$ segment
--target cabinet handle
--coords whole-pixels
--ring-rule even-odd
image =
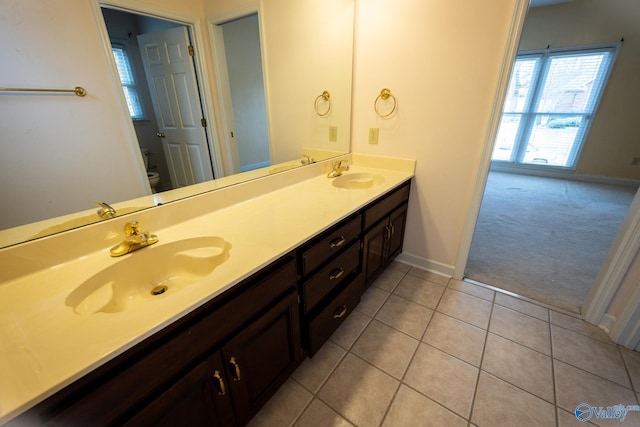
[[[333,248],[337,248],[342,246],[346,243],[346,239],[342,236],[339,237],[335,239],[330,242],[330,247]]]
[[[239,365],[235,357],[231,357],[229,363],[232,367],[232,380],[235,381],[239,381],[241,378],[241,374]]]
[[[341,318],[346,315],[347,311],[347,307],[344,305],[340,306],[334,311],[333,317],[334,319],[339,318]]]
[[[394,227],[393,223],[391,223],[389,224],[390,230],[390,237],[394,235],[395,231],[395,227]]]
[[[213,376],[214,378],[217,382],[218,395],[224,395],[226,394],[226,390],[224,381],[221,376],[219,370],[215,370]]]
[[[332,280],[337,279],[343,276],[344,272],[345,273],[343,268],[341,267],[339,267],[331,272],[329,275],[329,279]]]

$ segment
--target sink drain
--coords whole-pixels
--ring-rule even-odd
[[[166,292],[168,288],[167,287],[167,286],[162,285],[164,286],[157,286],[152,289],[151,292],[152,295],[158,295],[162,294]]]

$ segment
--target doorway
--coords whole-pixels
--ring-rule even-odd
[[[221,119],[226,150],[230,154],[227,167],[234,173],[244,172],[269,166],[271,165],[271,158],[268,127],[259,16],[257,11],[249,14],[232,17],[226,17],[210,22],[216,71],[221,109]]]
[[[194,62],[191,29],[184,23],[124,10],[101,6],[101,8],[125,97],[152,188],[157,192],[169,190],[214,179],[215,162],[206,126],[199,86],[200,77]]]
[[[629,59],[636,55],[635,46],[623,46],[620,50],[602,102],[590,126],[590,133],[585,142],[585,149],[579,154],[577,167],[572,170],[545,170],[538,164],[530,164],[518,171],[538,175],[538,179],[547,178],[566,179],[569,175],[590,180],[595,176],[601,183],[631,185],[625,189],[628,199],[623,204],[617,215],[626,218],[621,222],[622,227],[615,227],[607,238],[613,242],[609,250],[593,263],[597,264],[596,269],[602,265],[596,276],[587,287],[588,294],[583,314],[590,322],[599,323],[628,265],[626,253],[632,251],[634,245],[626,245],[631,241],[629,225],[635,217],[635,210],[627,212],[638,178],[630,155],[616,157],[616,153],[626,153],[619,146],[624,143],[625,133],[632,131],[637,122],[631,111],[622,101],[631,93],[636,93],[640,88],[634,79],[625,79]],[[613,21],[614,17],[626,16],[636,16],[640,9],[632,2],[622,2],[616,6],[621,9],[610,15],[612,22],[600,20],[603,10],[600,4],[588,2],[571,2],[562,4],[530,9],[523,26],[519,51],[548,48],[548,42],[551,41],[551,51],[556,46],[584,46],[587,42],[592,47],[622,43],[620,34],[637,27],[637,20],[631,19]],[[489,159],[497,148],[495,135],[487,145],[485,171],[481,174],[474,198],[474,206],[480,211],[482,193],[485,189],[484,180],[488,175],[489,185],[495,172],[514,172],[518,168],[492,166],[489,173]],[[454,275],[461,277],[467,262],[467,255],[471,258],[474,254],[462,250]],[[577,15],[593,23],[589,31],[571,31],[577,24]],[[504,112],[508,105],[502,105],[509,92],[504,84],[502,98],[496,100],[496,106]],[[560,129],[568,135],[574,125],[573,120],[568,120],[553,129]],[[541,229],[536,229],[535,234],[521,239],[522,246],[546,232]],[[471,217],[466,230],[474,230],[476,218]],[[511,192],[518,191],[515,184],[516,175],[511,175],[514,179],[511,183]],[[471,245],[471,231],[465,237],[468,249]],[[511,46],[512,61],[516,60],[515,54],[516,46]],[[501,264],[508,266],[509,260],[507,256]],[[573,301],[578,308],[585,301]],[[498,111],[496,122],[500,124],[501,115]],[[594,301],[597,301],[597,314],[594,310]],[[597,225],[598,217],[590,220]],[[553,28],[563,29],[557,32],[549,30]],[[540,123],[534,121],[530,126],[535,126]],[[526,149],[518,152],[526,155]],[[549,162],[550,156],[542,156]]]

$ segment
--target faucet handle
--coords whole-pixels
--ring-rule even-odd
[[[108,204],[105,202],[96,201],[95,204],[101,208],[97,210],[97,214],[103,219],[112,218],[116,216],[116,210]]]
[[[347,160],[339,160],[333,162],[333,168],[335,169],[344,167],[343,166],[343,162],[348,170],[348,165]]]
[[[137,221],[133,221],[126,223],[124,229],[126,238],[127,237],[133,236],[141,234],[140,233],[139,226],[139,222]]]

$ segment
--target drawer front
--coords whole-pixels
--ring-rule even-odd
[[[372,226],[404,201],[408,200],[410,185],[407,183],[370,207],[365,210],[364,215],[364,219],[363,221],[365,230]]]
[[[302,287],[303,293],[304,309],[305,313],[312,309],[322,298],[339,285],[346,279],[352,277],[352,273],[356,271],[360,264],[360,245],[355,241],[348,249],[312,276]]]
[[[311,272],[326,260],[346,247],[349,243],[357,238],[360,232],[361,222],[360,215],[329,233],[302,253],[302,275],[306,275]]]
[[[309,322],[307,335],[308,339],[308,348],[309,356],[313,356],[328,339],[331,335],[342,323],[358,304],[360,300],[360,296],[362,292],[362,274],[361,274],[352,282],[330,303],[316,316]]]

